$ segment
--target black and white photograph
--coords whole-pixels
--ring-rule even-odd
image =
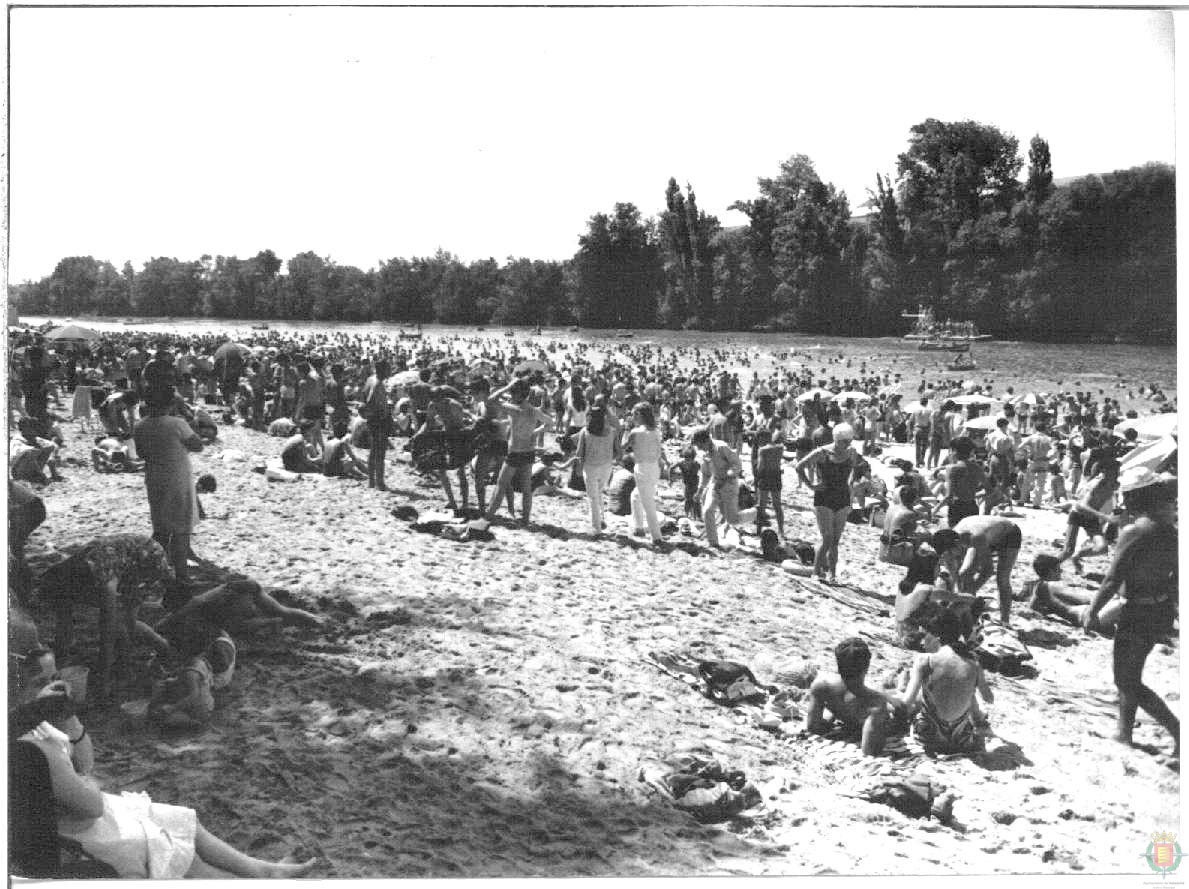
[[[1155,7],[30,5],[7,5],[5,243],[8,436],[8,873],[11,881],[677,878],[956,877],[983,885],[1012,874],[1114,886],[1183,884],[1180,777],[1176,113],[1178,11]]]

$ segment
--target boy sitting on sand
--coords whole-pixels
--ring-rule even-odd
[[[839,722],[849,734],[860,736],[863,754],[871,756],[879,755],[887,738],[890,713],[900,709],[899,701],[894,697],[866,686],[865,679],[871,660],[871,651],[864,640],[850,636],[834,648],[839,677],[826,676],[818,677],[810,687],[810,701],[806,719],[806,730],[825,735]],[[827,721],[822,714],[828,708],[832,718]]]

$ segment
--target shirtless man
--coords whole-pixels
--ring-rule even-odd
[[[948,505],[947,526],[951,528],[958,524],[962,519],[980,513],[976,495],[986,487],[986,479],[981,465],[973,459],[974,445],[970,438],[962,436],[952,440],[952,453],[956,459],[945,468],[944,481],[944,502]]]
[[[390,366],[386,359],[381,358],[375,361],[373,375],[366,381],[362,394],[362,403],[359,411],[367,423],[369,438],[368,474],[369,487],[386,492],[384,455],[388,444],[388,436],[391,425],[391,413],[385,381],[389,374]]]
[[[913,716],[914,733],[930,753],[968,753],[981,751],[985,744],[978,727],[983,720],[976,697],[976,691],[987,703],[994,700],[980,664],[964,643],[961,618],[955,612],[942,609],[926,628],[924,639],[925,654],[916,656],[903,701]]]
[[[1009,486],[1015,459],[1015,441],[1008,430],[1009,422],[1007,416],[1001,416],[996,421],[996,429],[990,432],[985,439],[985,443],[988,454],[990,474],[999,480],[1004,487]]]
[[[915,455],[915,465],[924,466],[929,445],[932,411],[928,404],[929,396],[922,395],[918,406],[909,413],[908,423],[914,437]]]
[[[495,492],[483,517],[489,518],[495,515],[514,478],[518,478],[522,493],[522,508],[521,523],[527,527],[530,521],[532,498],[531,476],[535,459],[535,439],[538,426],[550,427],[554,421],[553,417],[539,408],[528,403],[530,387],[526,379],[517,379],[493,393],[488,403],[499,407],[510,419],[508,438],[508,454],[498,480]],[[505,394],[510,395],[511,401],[500,400]]]
[[[289,472],[302,473],[322,473],[321,451],[314,445],[314,432],[317,425],[311,420],[301,420],[301,431],[288,438],[283,444],[280,455],[283,468]]]
[[[413,437],[414,441],[429,436],[440,436],[445,458],[444,464],[436,472],[447,498],[447,507],[458,515],[459,510],[450,482],[448,472],[452,469],[457,471],[462,510],[467,508],[469,499],[467,467],[474,452],[474,418],[453,395],[460,394],[449,387],[434,387],[425,415],[425,420]]]
[[[340,435],[327,439],[322,454],[322,471],[326,476],[364,480],[368,478],[368,467],[356,455],[350,445],[351,432],[344,429]]]
[[[865,679],[871,660],[871,650],[861,638],[851,637],[841,642],[834,648],[839,677],[825,676],[816,678],[810,689],[810,701],[806,719],[806,730],[823,735],[830,730],[834,721],[841,722],[844,727],[861,738],[862,750],[865,755],[874,756],[881,752],[886,741],[889,719],[889,707],[896,708],[899,704],[894,698],[866,686]],[[825,720],[823,712],[827,708],[833,719]]]
[[[296,398],[293,419],[300,423],[304,420],[313,420],[315,424],[313,430],[312,439],[320,450],[323,444],[321,425],[325,415],[325,386],[321,374],[308,362],[303,362],[296,367],[299,377],[296,388]]]
[[[1022,533],[1018,525],[1000,516],[976,515],[962,519],[953,529],[958,536],[952,547],[939,554],[943,562],[952,562],[962,558],[956,577],[959,593],[973,595],[994,573],[997,581],[1001,621],[1004,626],[1008,626],[1012,599],[1011,572],[1022,544]]]

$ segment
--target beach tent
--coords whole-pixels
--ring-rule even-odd
[[[1120,472],[1141,467],[1145,467],[1155,472],[1160,472],[1164,464],[1177,453],[1177,439],[1171,435],[1164,437],[1139,446],[1126,455],[1120,462]]]
[[[70,324],[51,330],[46,335],[47,341],[91,342],[101,340],[101,334],[95,330],[74,324]]]
[[[1169,412],[1150,415],[1133,419],[1127,419],[1120,422],[1113,429],[1120,433],[1130,428],[1135,429],[1141,439],[1156,439],[1175,434],[1177,429],[1177,412]]]

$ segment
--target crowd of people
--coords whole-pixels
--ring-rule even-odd
[[[256,621],[321,627],[322,617],[279,603],[252,580],[236,576],[202,589],[190,575],[203,562],[191,544],[210,476],[197,485],[190,459],[231,423],[282,439],[278,470],[293,478],[310,473],[357,481],[384,497],[395,450],[442,489],[444,509],[483,529],[505,508],[512,519],[531,531],[534,496],[553,495],[587,500],[590,539],[608,535],[608,513],[628,517],[631,531],[662,553],[688,539],[714,552],[756,535],[764,559],[795,560],[812,533],[789,515],[785,477],[812,499],[817,541],[805,572],[824,584],[836,584],[849,524],[875,525],[881,532],[880,560],[907,569],[896,602],[897,635],[918,657],[902,695],[872,690],[863,683],[871,653],[859,638],[837,647],[838,678],[822,678],[812,687],[807,729],[824,731],[832,719],[856,731],[865,752],[877,753],[894,724],[910,720],[925,745],[945,753],[977,750],[985,722],[977,701],[992,694],[974,651],[987,610],[976,594],[994,577],[1000,628],[1009,629],[1014,601],[1114,638],[1114,678],[1119,690],[1118,740],[1130,741],[1137,706],[1149,713],[1179,742],[1179,723],[1164,701],[1142,682],[1143,663],[1155,645],[1176,633],[1176,453],[1128,467],[1141,440],[1118,401],[1102,393],[998,393],[992,382],[921,384],[913,397],[896,372],[817,352],[777,354],[771,372],[753,369],[749,353],[727,349],[666,349],[649,344],[525,343],[477,335],[402,339],[380,334],[255,332],[235,342],[211,335],[112,333],[93,340],[54,344],[31,332],[10,338],[10,470],[9,493],[10,611],[25,629],[22,704],[10,713],[10,735],[42,750],[65,821],[139,819],[152,846],[154,831],[187,838],[189,854],[135,873],[95,838],[120,875],[292,875],[310,864],[260,862],[207,834],[189,809],[121,803],[86,780],[89,757],[52,658],[72,655],[74,609],[88,605],[100,611],[100,650],[92,688],[101,697],[114,693],[113,672],[136,640],[148,643],[177,668],[155,693],[151,716],[165,728],[201,725],[213,706],[211,691],[231,681],[237,629]],[[51,406],[69,401],[75,422],[100,424],[89,464],[95,472],[143,472],[152,535],[125,533],[96,538],[36,579],[23,561],[25,540],[47,517],[36,487],[62,479],[63,421]],[[1022,543],[1018,508],[1067,510],[1064,547],[1035,561],[1035,578],[1017,592],[1011,578]],[[1106,554],[1111,559],[1097,594],[1086,596],[1060,583],[1061,566]],[[57,620],[52,652],[44,648],[26,611],[34,602],[51,608]],[[140,614],[155,588],[164,614],[151,627]],[[1157,409],[1172,405],[1154,384],[1145,395]],[[102,832],[92,826],[68,832],[83,841]]]

